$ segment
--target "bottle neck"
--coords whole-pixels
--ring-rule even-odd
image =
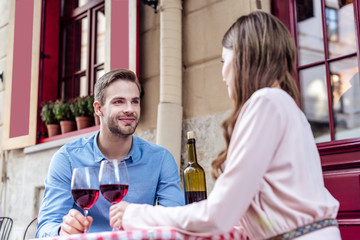
[[[192,139],[188,139],[188,144],[187,142],[188,148],[189,164],[193,164],[196,163],[197,165],[197,157],[196,152],[195,139],[191,138]]]

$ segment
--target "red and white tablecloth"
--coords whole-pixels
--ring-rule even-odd
[[[43,240],[129,240],[127,239],[136,240],[143,240],[147,239],[152,240],[247,240],[247,238],[243,236],[238,228],[235,228],[227,234],[203,237],[185,234],[178,231],[174,229],[168,228],[156,228],[158,229],[143,230],[125,231],[109,232],[105,232],[82,234],[73,235],[66,237],[57,237],[43,238]]]

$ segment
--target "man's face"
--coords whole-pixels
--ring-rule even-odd
[[[109,130],[112,134],[124,137],[131,135],[135,132],[140,116],[140,93],[137,87],[134,83],[127,81],[119,80],[112,83],[106,88],[105,93],[105,104],[101,107],[103,116],[103,123]]]

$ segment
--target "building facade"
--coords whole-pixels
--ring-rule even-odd
[[[21,239],[28,223],[37,215],[44,188],[44,181],[52,155],[64,144],[81,136],[89,136],[98,130],[97,126],[51,137],[47,136],[45,125],[41,122],[40,111],[43,103],[50,100],[71,98],[93,94],[93,83],[105,72],[115,68],[130,68],[136,72],[144,89],[141,119],[135,135],[165,146],[172,152],[179,166],[179,173],[187,166],[186,132],[192,129],[196,133],[198,159],[206,172],[208,195],[211,191],[214,183],[210,176],[210,163],[225,146],[220,123],[229,115],[233,104],[228,98],[226,87],[222,82],[221,69],[221,39],[228,27],[240,16],[260,8],[279,17],[288,27],[296,40],[298,49],[298,68],[297,81],[301,94],[301,107],[311,124],[321,156],[326,187],[341,203],[339,217],[343,239],[352,239],[360,234],[360,191],[359,187],[360,137],[360,91],[358,74],[359,60],[359,13],[360,1],[338,0],[261,0],[160,0],[156,10],[136,0],[52,0],[4,1],[0,2],[0,70],[3,74],[0,83],[0,103],[5,107],[0,110],[1,158],[0,208],[2,215],[11,217],[14,221],[11,239]],[[20,120],[12,119],[19,114]]]

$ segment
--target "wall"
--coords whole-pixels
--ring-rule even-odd
[[[222,65],[220,64],[222,47],[221,44],[222,36],[230,25],[240,16],[256,9],[256,0],[203,0],[199,1],[184,1],[183,6],[183,105],[184,112],[183,115],[184,119],[188,119],[228,110],[232,107],[231,102],[228,98],[226,88],[222,81],[221,70]],[[143,85],[145,92],[144,98],[142,102],[142,119],[139,125],[139,130],[156,128],[157,112],[157,106],[159,102],[160,60],[160,15],[154,13],[153,8],[147,7],[140,7],[140,80]],[[262,8],[266,11],[270,12],[270,0],[262,0]]]
[[[210,176],[210,163],[225,146],[221,129],[221,122],[229,115],[232,104],[228,98],[226,88],[222,81],[221,72],[221,38],[225,31],[236,18],[257,8],[254,0],[213,0],[191,1],[184,1],[183,10],[183,103],[184,113],[181,163],[180,172],[187,164],[187,149],[185,136],[188,130],[194,130],[196,135],[198,161],[206,171],[208,193],[212,190],[214,183]],[[25,149],[21,149],[5,153],[6,159],[6,170],[8,177],[4,190],[1,194],[1,203],[4,207],[3,214],[13,218],[15,222],[12,233],[11,239],[22,239],[26,226],[37,213],[33,210],[38,204],[35,200],[45,178],[51,157],[54,153],[64,142],[59,142],[45,149],[46,145],[39,145]],[[142,103],[142,112],[141,121],[135,134],[149,141],[155,142],[157,110],[157,106],[159,102],[160,56],[160,14],[155,14],[152,8],[140,4],[140,65],[139,78],[144,87],[145,93]],[[3,28],[7,22],[0,18],[0,70],[4,63],[2,50],[7,38]],[[0,1],[0,13],[5,12],[0,16],[6,16],[9,5],[6,1]],[[262,0],[263,8],[269,12],[270,0]],[[3,101],[3,88],[0,81],[0,105]],[[1,109],[0,111],[0,132],[2,124]],[[41,147],[45,148],[41,150],[33,150]]]
[[[7,66],[8,32],[9,19],[10,1],[0,1],[0,59],[0,72],[5,72]],[[5,172],[4,165],[4,159],[1,153],[0,158],[0,216],[5,213],[5,209],[3,205],[4,195],[4,189],[5,185],[3,183],[3,176]],[[5,96],[5,85],[6,77],[4,73],[3,80],[0,80],[0,106],[4,106]],[[0,108],[0,154],[2,151],[2,145],[1,143],[2,139],[3,125],[4,115],[3,108]]]

